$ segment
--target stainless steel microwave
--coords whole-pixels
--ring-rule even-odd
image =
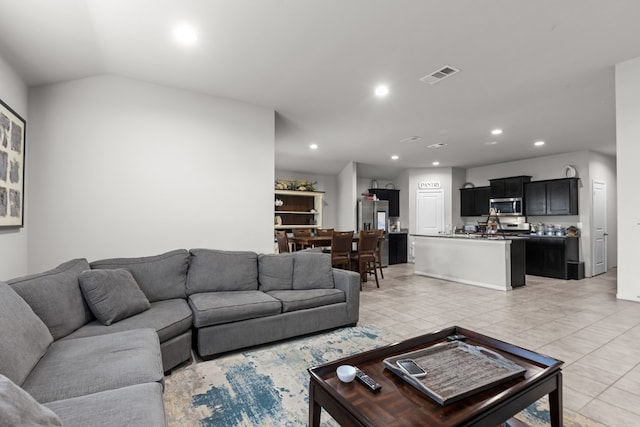
[[[524,216],[522,198],[497,198],[495,199],[490,199],[489,204],[490,212],[494,212],[499,216]]]

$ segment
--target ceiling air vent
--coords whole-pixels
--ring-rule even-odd
[[[400,142],[405,143],[411,143],[416,142],[422,139],[420,136],[411,136],[401,140]]]
[[[433,84],[437,83],[450,76],[459,72],[460,70],[447,65],[444,67],[438,70],[419,79],[421,81],[426,83]]]
[[[448,145],[445,143],[436,143],[434,144],[428,145],[427,148],[436,149],[442,148]]]

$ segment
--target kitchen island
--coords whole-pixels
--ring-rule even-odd
[[[516,287],[525,285],[525,244],[526,238],[516,237],[463,235],[412,235],[415,240],[415,274],[463,283],[497,290],[508,291]]]

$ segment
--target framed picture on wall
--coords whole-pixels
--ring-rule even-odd
[[[26,121],[4,102],[0,98],[0,227],[23,227],[24,223],[24,177]]]

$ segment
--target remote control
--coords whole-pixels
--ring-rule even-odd
[[[374,380],[366,374],[359,369],[356,368],[356,378],[373,392],[378,392],[382,387]]]

